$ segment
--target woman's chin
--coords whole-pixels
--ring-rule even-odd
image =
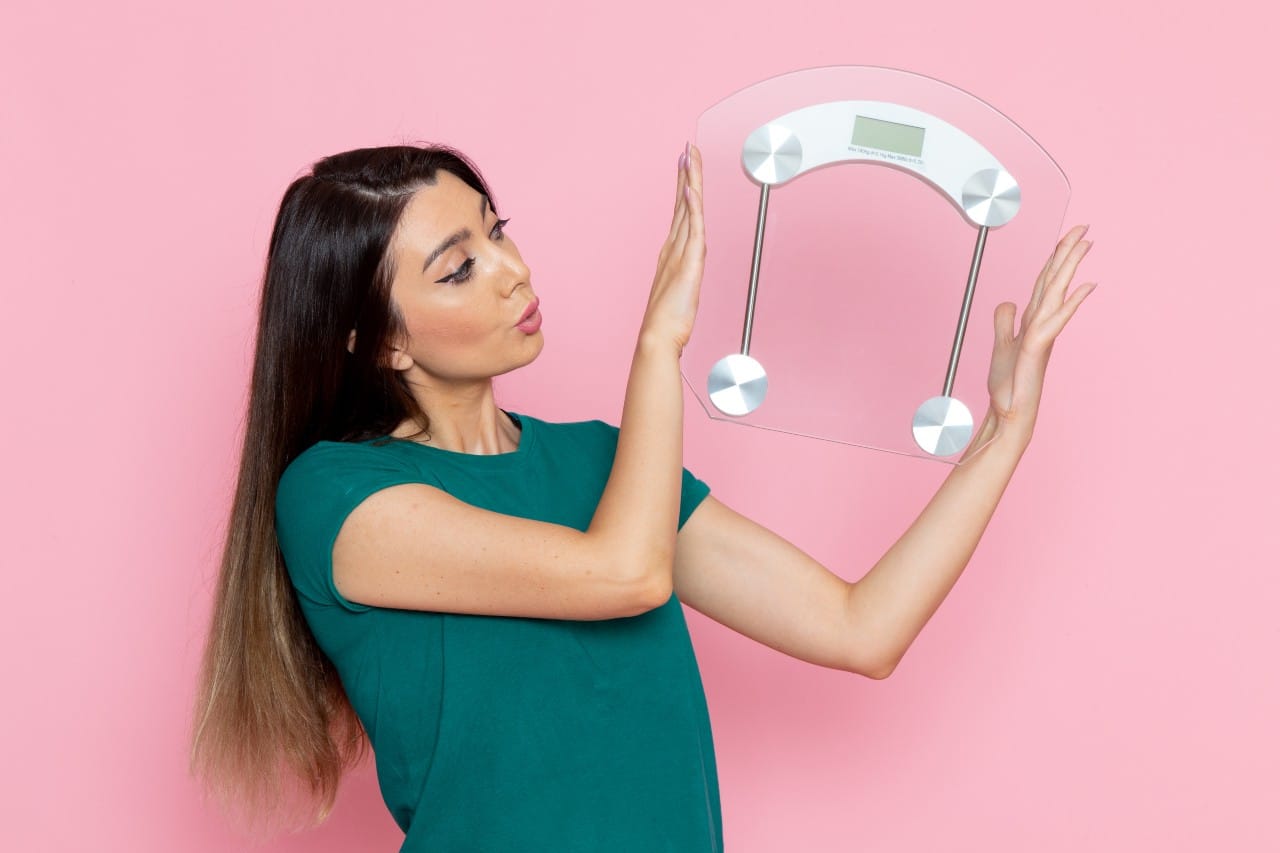
[[[528,342],[532,349],[532,353],[529,357],[525,364],[531,363],[541,352],[545,344],[545,339],[542,330],[541,329],[529,336]]]
[[[526,340],[526,353],[520,357],[509,367],[494,375],[500,375],[517,370],[534,362],[543,349],[544,343],[542,332],[538,331],[528,336]]]

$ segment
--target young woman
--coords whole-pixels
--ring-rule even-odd
[[[619,428],[597,421],[553,423],[498,408],[491,378],[530,363],[542,350],[541,315],[530,275],[482,178],[466,158],[448,148],[391,147],[351,151],[324,159],[287,189],[273,231],[265,275],[246,436],[198,699],[192,764],[218,791],[257,810],[277,806],[294,780],[320,818],[330,809],[342,771],[371,743],[384,799],[406,835],[403,851],[719,851],[722,838],[712,733],[680,602],[788,655],[878,679],[889,675],[964,568],[1031,437],[1051,345],[1093,286],[1066,291],[1088,246],[1079,227],[1065,235],[1040,274],[1017,332],[1011,302],[996,309],[997,340],[989,375],[991,405],[972,445],[983,448],[953,470],[916,521],[861,580],[849,584],[781,538],[722,504],[682,464],[681,350],[692,332],[705,254],[700,153],[688,147],[679,160],[674,212],[636,344]]]

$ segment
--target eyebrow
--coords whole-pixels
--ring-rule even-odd
[[[422,269],[424,273],[435,260],[451,248],[472,236],[472,232],[467,228],[463,228],[448,237],[427,256]],[[489,201],[488,196],[481,194],[480,215],[483,220],[489,207]]]

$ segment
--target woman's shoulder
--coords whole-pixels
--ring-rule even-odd
[[[286,472],[293,467],[306,467],[320,463],[328,464],[340,461],[349,460],[359,463],[365,463],[377,460],[390,460],[397,459],[396,446],[401,442],[388,436],[378,438],[354,441],[321,440],[307,447],[292,460],[286,468]]]
[[[306,491],[322,483],[329,484],[353,478],[366,479],[370,477],[402,475],[410,469],[397,450],[395,441],[374,439],[362,441],[319,441],[306,448],[287,465],[280,478],[281,491]]]
[[[618,427],[602,419],[597,418],[568,421],[551,421],[543,420],[527,414],[515,413],[523,421],[532,421],[536,422],[540,431],[545,432],[551,432],[568,436],[591,436],[616,437],[618,433]]]
[[[544,453],[559,457],[566,453],[580,454],[585,450],[609,454],[616,449],[619,432],[618,427],[602,419],[597,418],[568,421],[546,421],[523,414],[519,416],[527,424],[531,419],[535,422],[538,435],[538,442]]]

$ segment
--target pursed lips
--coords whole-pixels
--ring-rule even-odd
[[[521,316],[516,325],[518,325],[524,322],[536,312],[540,301],[536,296],[533,301],[529,304]]]

